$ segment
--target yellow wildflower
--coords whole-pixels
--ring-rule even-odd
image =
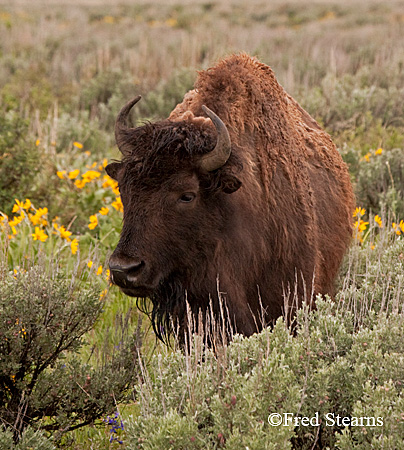
[[[115,201],[111,204],[117,211],[122,212],[123,212],[123,205],[121,199],[121,197],[117,197]]]
[[[98,276],[102,274],[103,269],[102,265],[100,265],[97,270],[96,275]]]
[[[62,171],[58,171],[56,172],[57,176],[61,179],[64,179],[64,177],[66,173],[66,171],[64,170]]]
[[[382,154],[383,150],[382,148],[378,148],[375,152],[375,155],[379,155]]]
[[[75,180],[75,183],[74,183],[77,188],[81,189],[86,185],[86,181],[84,180]]]
[[[110,187],[116,196],[119,196],[120,194],[118,186],[118,182],[114,180],[107,175],[105,175],[103,179],[104,181],[103,185],[101,186],[104,188]]]
[[[77,252],[79,246],[78,241],[77,239],[73,239],[70,244],[71,248],[71,251],[74,256]]]
[[[9,222],[10,227],[14,227],[21,223],[25,215],[23,211],[21,211],[20,215],[15,217],[10,221]]]
[[[369,223],[370,222],[364,222],[363,220],[359,220],[354,223],[354,228],[357,229],[358,232],[361,233],[364,231]]]
[[[175,27],[179,24],[178,23],[177,19],[173,18],[170,18],[165,21],[165,24],[170,27]]]
[[[89,269],[90,268],[91,268],[93,264],[93,262],[92,261],[88,261],[87,265]]]
[[[20,202],[19,200],[15,199],[15,204],[13,207],[13,211],[11,212],[17,212],[21,209],[27,209],[31,208],[32,205],[31,200],[30,201],[27,197],[25,200],[25,202]]]
[[[377,214],[374,218],[375,221],[379,226],[381,229],[383,226],[383,225],[381,217],[378,215]]]
[[[105,216],[106,215],[108,214],[109,210],[109,208],[107,207],[102,207],[99,211],[100,214]]]
[[[107,287],[106,289],[103,290],[100,294],[100,300],[104,300],[103,299],[106,295],[108,291]]]
[[[357,215],[363,216],[365,214],[366,210],[364,208],[356,207],[356,208],[353,214],[354,217],[359,216]]]
[[[32,205],[31,201],[28,199],[27,198],[23,204],[22,202],[22,208],[26,210],[30,209]]]
[[[361,158],[361,161],[366,160],[368,163],[369,161],[371,156],[372,156],[370,152],[369,152]]]
[[[79,142],[75,141],[74,143],[73,141],[73,144],[76,148],[81,149],[83,148],[83,144],[82,144]]]
[[[13,213],[17,212],[21,209],[23,209],[23,202],[22,202],[17,199],[15,199],[15,203],[12,210]]]
[[[45,232],[38,227],[35,227],[35,231],[32,235],[32,236],[34,240],[38,240],[42,242],[45,242],[48,237]]]
[[[84,181],[89,182],[95,179],[96,178],[100,177],[101,173],[97,171],[93,170],[88,170],[88,171],[82,174],[83,180],[86,180]]]
[[[79,176],[80,171],[79,169],[75,169],[77,170],[70,171],[68,175],[69,180],[70,179],[74,179],[77,178],[78,174]]]
[[[402,219],[399,224],[397,224],[394,222],[392,223],[392,227],[396,233],[397,235],[401,235],[402,231],[404,234],[404,222]]]
[[[393,230],[394,230],[397,235],[401,235],[401,231],[400,230],[395,222],[393,222],[392,225]]]
[[[46,207],[44,208],[38,208],[36,212],[37,215],[41,217],[47,214],[48,212],[48,208]]]
[[[39,146],[40,142],[40,139],[37,139],[35,143],[36,146]]]
[[[115,19],[113,16],[111,16],[107,15],[109,16],[104,16],[103,21],[105,23],[110,24],[114,24],[116,20]]]
[[[60,226],[58,230],[60,234],[61,238],[67,240],[69,242],[71,241],[70,237],[72,233],[73,232],[68,231],[64,226]]]
[[[37,209],[35,214],[30,214],[28,215],[31,222],[34,226],[39,225],[45,226],[49,223],[44,219],[41,217],[45,216],[48,212],[48,208],[44,207],[46,208],[39,208]]]
[[[41,221],[40,215],[39,217],[37,214],[37,212],[34,216],[34,214],[29,214],[29,218],[31,222],[34,226],[39,224]]]
[[[92,230],[98,225],[98,217],[95,215],[91,215],[90,218],[90,224],[88,226],[89,229]]]
[[[107,269],[105,275],[105,277],[108,281],[110,277],[110,271],[111,270]]]

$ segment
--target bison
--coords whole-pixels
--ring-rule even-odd
[[[316,294],[333,294],[336,275],[352,234],[353,193],[347,168],[330,137],[319,125],[278,83],[271,68],[245,53],[224,58],[215,66],[199,73],[195,86],[175,108],[167,119],[133,128],[127,126],[129,111],[140,100],[138,96],[124,106],[117,117],[115,129],[116,142],[123,156],[121,162],[112,162],[106,168],[107,173],[118,182],[124,209],[123,226],[119,242],[109,261],[111,280],[126,294],[140,299],[149,298],[152,304],[151,317],[155,332],[160,339],[165,339],[175,326],[181,333],[186,328],[189,318],[210,311],[215,316],[221,314],[221,303],[225,305],[226,317],[234,330],[248,336],[287,312],[293,312],[304,301],[311,303]]]

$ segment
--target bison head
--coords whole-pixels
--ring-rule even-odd
[[[234,174],[235,168],[239,170],[241,166],[232,152],[229,133],[221,119],[204,105],[201,110],[213,121],[214,127],[187,121],[174,122],[169,120],[133,128],[127,126],[127,118],[130,111],[141,97],[137,97],[122,108],[116,122],[115,132],[117,144],[123,155],[122,161],[109,164],[106,168],[107,174],[118,182],[124,209],[124,219],[120,240],[109,261],[112,282],[120,287],[125,294],[135,297],[149,297],[153,303],[153,325],[157,334],[161,337],[161,325],[167,327],[169,316],[181,316],[184,310],[185,292],[190,296],[194,290],[203,296],[207,306],[210,294],[216,291],[217,266],[215,269],[215,255],[221,243],[221,236],[229,226],[229,221],[233,213],[229,194],[238,190],[242,183]]]

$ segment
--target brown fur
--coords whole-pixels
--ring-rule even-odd
[[[280,86],[270,68],[248,55],[242,54],[229,57],[210,69],[199,74],[195,87],[173,111],[168,120],[136,129],[129,133],[126,140],[133,143],[133,152],[126,154],[115,176],[119,182],[124,204],[124,228],[114,258],[142,259],[147,263],[146,278],[154,280],[153,288],[146,294],[152,298],[154,326],[160,338],[168,329],[170,315],[182,328],[185,323],[185,297],[189,302],[194,313],[205,310],[212,297],[214,312],[218,313],[218,285],[226,304],[230,319],[238,332],[249,335],[258,329],[261,298],[267,324],[283,313],[285,293],[296,289],[300,304],[306,291],[323,294],[333,294],[335,278],[351,236],[351,220],[354,203],[348,170],[327,133]],[[206,105],[218,115],[227,126],[232,142],[232,155],[224,167],[205,175],[198,170],[196,157],[211,150],[215,140],[215,130],[202,111],[202,105]],[[199,196],[193,209],[180,208],[174,201],[167,203],[165,199],[182,190],[197,190]],[[137,290],[123,289],[130,295],[139,295]],[[172,183],[183,184],[173,189]]]

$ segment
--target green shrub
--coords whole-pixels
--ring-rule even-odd
[[[33,113],[37,110],[42,119],[46,117],[55,100],[52,90],[52,85],[46,73],[43,63],[39,63],[35,62],[25,69],[19,69],[9,78],[7,83],[2,87],[0,87],[0,106],[7,111],[19,111],[21,108]]]
[[[360,168],[357,174],[356,184],[355,189],[356,193],[357,203],[363,207],[375,213],[386,211],[392,212],[396,220],[404,218],[404,147],[384,151],[379,155],[371,155],[368,161],[362,161]]]
[[[32,427],[27,427],[23,433],[18,443],[14,443],[13,434],[10,430],[6,429],[0,429],[0,450],[56,450],[56,448],[50,440],[45,436],[43,432],[34,430]]]
[[[321,85],[306,92],[303,98],[303,103],[310,112],[320,119],[323,124],[333,132],[338,132],[344,129],[351,129],[367,122],[369,127],[372,125],[366,116],[369,112],[372,119],[380,119],[383,126],[393,124],[403,127],[403,123],[399,119],[402,113],[402,105],[404,98],[404,89],[398,83],[397,87],[392,85],[386,86],[370,78],[368,65],[354,74],[349,74],[339,77],[329,74],[323,78]]]
[[[144,97],[135,108],[135,117],[139,118],[158,119],[167,118],[176,105],[181,102],[186,92],[188,92],[193,87],[195,79],[195,71],[190,69],[181,69],[183,70],[176,71],[170,79],[161,83],[152,91],[148,93]]]
[[[336,297],[338,301],[356,311],[355,319],[359,325],[363,325],[363,321],[368,315],[369,311],[377,312],[386,311],[390,313],[397,310],[404,279],[404,239],[395,237],[395,233],[386,219],[382,229],[376,225],[371,224],[364,246],[353,245],[350,250],[342,269],[341,274],[338,293]]]
[[[293,449],[334,448],[339,441],[349,448],[346,442],[366,442],[366,446],[357,448],[381,448],[396,449],[402,438],[403,422],[400,409],[403,403],[404,351],[403,315],[369,315],[367,328],[355,329],[355,312],[348,309],[341,311],[337,303],[319,299],[316,311],[309,314],[303,310],[299,314],[298,334],[293,338],[281,319],[274,327],[250,338],[236,337],[232,343],[214,353],[210,350],[204,349],[196,337],[191,349],[184,354],[177,352],[154,356],[138,387],[141,414],[127,421],[127,449],[181,448],[272,449]],[[269,426],[268,415],[292,413],[294,417],[320,418],[322,424]],[[382,420],[380,426],[347,427],[338,422],[337,416],[349,418],[371,416]],[[374,440],[381,447],[371,446]]]
[[[28,131],[28,122],[13,112],[10,112],[0,116],[0,210],[10,215],[15,198],[23,198],[24,194],[29,191],[40,169],[41,158],[35,146],[34,141],[30,142]]]
[[[139,87],[133,78],[129,74],[125,74],[120,70],[109,70],[101,72],[95,77],[86,83],[81,90],[79,102],[81,109],[88,111],[90,118],[94,119],[96,116],[99,120],[99,123],[102,129],[113,131],[116,117],[120,109],[125,103],[138,94]]]
[[[11,430],[16,441],[22,437],[27,426],[53,433],[58,441],[63,433],[92,423],[102,416],[116,410],[116,405],[127,397],[129,388],[137,376],[136,364],[139,336],[129,336],[126,322],[116,329],[117,342],[101,343],[93,348],[85,363],[79,353],[83,353],[85,343],[83,336],[91,330],[102,312],[104,305],[94,272],[86,267],[66,276],[53,260],[46,262],[40,258],[35,262],[27,261],[25,266],[9,272],[3,261],[1,268],[0,300],[0,416],[3,425]]]
[[[75,161],[78,151],[73,145],[74,142],[80,142],[84,147],[81,153],[88,151],[100,158],[105,157],[105,149],[111,147],[113,137],[112,133],[103,131],[98,118],[94,118],[90,119],[87,112],[82,111],[78,114],[73,115],[68,113],[61,113],[57,120],[57,127],[55,131],[57,138],[55,145],[57,153],[62,156],[63,155],[64,159],[70,162]],[[52,127],[52,123],[43,123],[43,127]]]

